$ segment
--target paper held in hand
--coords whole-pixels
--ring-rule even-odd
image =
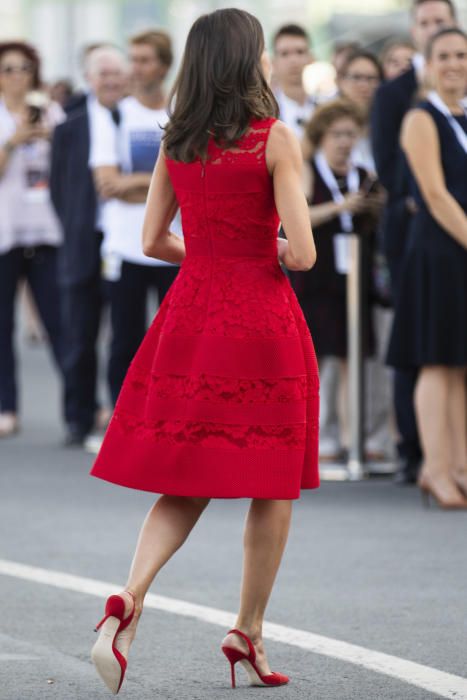
[[[346,233],[338,233],[333,236],[334,250],[334,262],[336,271],[341,274],[348,274],[350,270],[350,260],[351,236]]]

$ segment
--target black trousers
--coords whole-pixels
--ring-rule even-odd
[[[418,369],[394,369],[394,400],[396,419],[400,440],[398,447],[399,455],[405,464],[414,466],[421,461],[422,453],[418,431],[414,402],[415,389],[418,377]],[[397,299],[401,274],[401,261],[388,258],[394,299]]]
[[[61,292],[64,341],[64,358],[63,365],[65,385],[65,420],[70,427],[84,435],[92,430],[98,405],[97,398],[97,383],[98,361],[97,344],[104,299],[103,289],[98,260],[94,276],[80,283],[63,287]]]
[[[108,282],[107,293],[110,305],[112,337],[108,370],[108,379],[112,400],[115,404],[128,368],[144,337],[147,327],[147,303],[148,291],[152,288],[157,289],[160,304],[178,273],[178,267],[170,266],[152,266],[135,264],[124,261],[122,265],[120,280]]]
[[[24,278],[28,282],[42,322],[46,330],[54,360],[60,369],[63,363],[63,340],[60,317],[60,296],[57,278],[57,249],[53,246],[40,245],[33,247],[17,247],[0,256],[0,411],[5,412],[18,412],[18,396],[16,374],[16,359],[14,349],[14,334],[15,304],[19,281]]]

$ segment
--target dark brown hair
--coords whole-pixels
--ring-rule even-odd
[[[139,33],[131,37],[129,41],[130,45],[148,45],[152,46],[161,63],[168,68],[170,68],[173,61],[173,52],[171,39],[168,33],[162,30],[156,29],[158,30],[147,30]]]
[[[9,52],[19,52],[24,56],[26,60],[30,62],[32,66],[32,88],[37,89],[41,86],[40,65],[40,61],[39,54],[33,46],[23,41],[12,41],[8,42],[0,42],[0,62],[4,55]]]
[[[355,61],[361,59],[367,60],[373,64],[377,71],[381,82],[384,78],[384,73],[383,68],[377,56],[369,51],[359,49],[348,56],[342,68],[341,72],[340,77],[344,77],[349,69],[350,65]]]
[[[361,129],[364,125],[365,121],[360,109],[347,99],[343,98],[338,98],[325,103],[316,108],[311,119],[305,127],[305,136],[315,148],[319,147],[326,133],[335,121],[345,118],[352,119]]]
[[[212,135],[217,143],[229,147],[235,144],[245,133],[253,116],[259,119],[278,116],[278,105],[261,69],[260,60],[264,47],[264,38],[260,22],[248,12],[237,9],[223,9],[203,16],[196,20],[189,33],[180,69],[169,98],[169,121],[164,138],[165,150],[169,157],[175,160],[186,162],[205,156],[209,139]]]
[[[394,38],[388,40],[383,46],[381,51],[379,55],[379,60],[383,65],[392,51],[397,48],[406,48],[415,51],[414,45],[409,39],[403,38]]]
[[[273,48],[275,49],[278,39],[284,36],[292,36],[301,38],[305,39],[308,45],[311,46],[311,39],[309,34],[302,26],[295,24],[288,24],[280,27],[276,32],[273,37]]]
[[[439,2],[442,2],[448,6],[451,12],[452,17],[456,20],[457,14],[456,8],[453,0],[435,0]],[[431,2],[434,0],[413,0],[412,11],[413,16],[419,7],[427,2]]]
[[[427,59],[430,59],[432,57],[434,46],[438,39],[442,38],[446,36],[454,35],[459,36],[467,40],[467,33],[458,27],[446,27],[431,36],[427,44],[425,54]]]

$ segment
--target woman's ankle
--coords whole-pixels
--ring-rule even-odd
[[[421,475],[430,477],[435,478],[449,478],[451,471],[449,467],[446,463],[434,460],[425,460],[422,464]]]
[[[262,642],[262,624],[254,623],[252,624],[240,621],[238,621],[233,629],[237,629],[247,636],[254,645],[258,644]]]
[[[127,587],[121,592],[125,600],[125,608],[127,615],[134,609],[134,617],[139,618],[142,612],[144,604],[144,596],[136,591],[134,588]]]

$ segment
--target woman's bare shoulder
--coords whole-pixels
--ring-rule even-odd
[[[276,120],[273,124],[271,128],[269,140],[272,144],[278,147],[290,148],[291,145],[298,145],[299,141],[293,132],[285,123],[280,120]]]
[[[404,118],[402,126],[403,131],[408,132],[411,134],[420,134],[433,133],[435,130],[435,123],[433,117],[429,114],[427,110],[418,107],[410,110]]]
[[[293,162],[301,162],[301,149],[299,141],[291,129],[278,119],[271,128],[266,151],[267,162],[269,167],[273,168],[275,163],[281,160],[290,160]]]

